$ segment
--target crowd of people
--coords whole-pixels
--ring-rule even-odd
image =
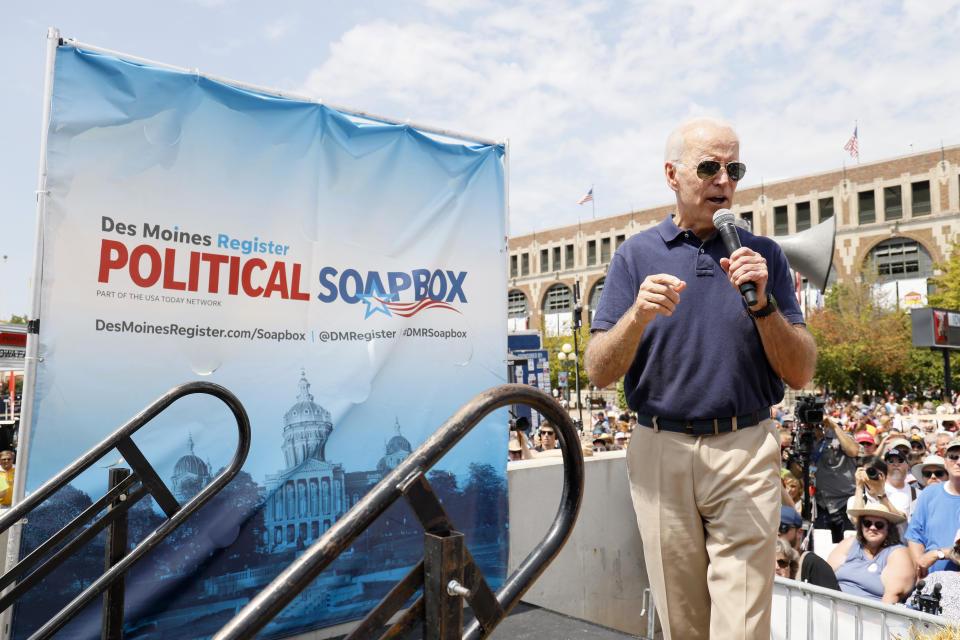
[[[947,601],[960,601],[960,430],[960,394],[954,402],[944,403],[887,396],[865,400],[856,395],[849,400],[826,400],[822,422],[811,426],[813,438],[806,462],[798,445],[801,427],[788,406],[775,407],[773,415],[780,423],[783,504],[778,534],[775,574],[889,603],[907,602],[919,580],[943,585],[943,613],[960,619],[960,606],[948,607]],[[630,412],[599,411],[592,414],[589,423],[581,432],[580,442],[585,455],[627,448],[638,418]],[[508,459],[516,460],[561,455],[555,426],[545,421],[535,430],[523,419],[512,425]],[[827,531],[835,546],[825,560],[810,550],[811,527],[804,527],[803,512],[804,497],[810,487],[813,528]],[[804,478],[804,461],[809,469]]]
[[[888,603],[907,602],[920,579],[945,585],[960,584],[952,579],[952,573],[960,571],[960,434],[957,430],[960,398],[940,403],[890,395],[866,399],[855,396],[848,401],[825,401],[821,423],[800,425],[787,407],[776,408],[776,418],[780,421],[782,496],[776,574]],[[835,546],[824,563],[808,551],[814,529],[826,530]],[[804,532],[801,513],[813,520],[813,527]],[[804,496],[810,494],[808,513],[804,513]],[[960,611],[944,609],[944,614],[959,617]],[[804,434],[809,442],[802,444]]]
[[[601,411],[594,414],[588,427],[580,430],[580,443],[585,455],[592,455],[597,452],[623,450],[628,447],[633,430],[637,427],[637,415],[628,412],[620,413]],[[561,453],[556,436],[555,426],[544,420],[536,430],[530,429],[530,423],[525,417],[512,422],[508,450],[508,461],[560,455]]]

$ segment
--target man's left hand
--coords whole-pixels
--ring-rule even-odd
[[[721,258],[720,264],[726,273],[731,284],[738,291],[741,284],[748,282],[754,282],[756,286],[758,299],[761,303],[761,307],[766,304],[766,283],[768,279],[768,272],[765,258],[758,253],[746,247],[740,247],[728,258]]]

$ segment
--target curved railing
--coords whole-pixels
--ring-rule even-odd
[[[579,437],[569,415],[548,394],[526,385],[512,384],[495,387],[474,397],[372,489],[215,635],[213,640],[235,640],[252,638],[364,532],[374,521],[399,499],[405,497],[426,531],[425,558],[377,605],[348,637],[353,639],[376,637],[392,615],[423,587],[423,593],[383,637],[399,637],[423,621],[425,638],[485,638],[494,629],[559,552],[569,536],[578,515],[583,494],[584,462]],[[463,543],[463,535],[456,531],[425,478],[426,472],[489,413],[498,408],[515,404],[528,405],[555,425],[564,461],[564,483],[558,513],[542,539],[494,595]],[[468,601],[476,617],[466,630],[462,630],[462,597]]]
[[[119,451],[132,472],[71,522],[52,536],[0,577],[0,591],[19,581],[0,597],[0,611],[4,610],[40,581],[46,575],[111,524],[125,517],[131,506],[148,495],[153,497],[168,518],[128,553],[117,559],[116,563],[31,636],[30,640],[50,637],[65,625],[88,604],[121,578],[124,573],[233,479],[242,467],[250,448],[250,422],[242,404],[230,391],[216,384],[198,381],[179,385],[160,397],[105,439],[84,454],[0,517],[0,532],[7,530],[80,474],[114,449]],[[235,416],[239,432],[237,448],[231,463],[186,504],[181,506],[130,437],[178,399],[192,394],[207,394],[222,400]],[[59,545],[69,539],[65,545],[29,574],[28,570]]]

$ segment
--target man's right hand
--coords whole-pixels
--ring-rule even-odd
[[[632,311],[638,320],[645,325],[654,319],[657,314],[670,316],[680,299],[679,293],[686,288],[686,283],[670,274],[661,273],[648,276],[640,286]]]

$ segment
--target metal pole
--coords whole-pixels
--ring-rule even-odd
[[[125,584],[125,576],[121,575],[104,593],[103,600],[101,639],[106,640],[122,640],[123,636]],[[105,553],[105,571],[108,571],[126,555],[127,549],[128,515],[125,510],[123,515],[109,525],[106,530]],[[114,468],[109,470],[108,491],[113,488],[130,475],[130,471],[125,468]],[[119,506],[127,497],[126,492],[121,494],[109,509]]]
[[[14,506],[24,499],[32,425],[33,401],[35,393],[39,346],[39,323],[41,307],[43,246],[43,234],[45,217],[47,170],[46,158],[51,109],[54,72],[57,47],[60,41],[60,31],[52,27],[47,31],[44,89],[41,124],[40,160],[38,174],[34,261],[31,285],[31,307],[28,319],[28,325],[17,454],[12,501]],[[0,551],[4,552],[3,568],[4,573],[18,563],[22,523],[18,522],[10,527],[6,549]],[[0,614],[0,638],[5,639],[11,637],[11,609]],[[11,395],[11,404],[15,403],[15,395]]]
[[[574,284],[574,330],[574,353],[576,357],[575,363],[575,379],[577,390],[577,399],[579,423],[579,428],[582,433],[585,429],[583,420],[579,372],[580,363],[582,358],[579,347],[579,331],[582,325],[582,308],[579,304],[580,296],[580,285],[578,280]]]
[[[424,541],[424,583],[423,587],[424,607],[424,623],[423,628],[425,640],[460,640],[463,632],[462,615],[463,604],[461,595],[457,595],[456,587],[463,589],[464,536],[461,532],[452,531],[445,535],[437,535],[427,532]],[[450,589],[451,580],[454,584]]]
[[[944,384],[943,401],[949,403],[952,397],[951,380],[951,375],[950,354],[948,349],[941,349],[943,358]]]

